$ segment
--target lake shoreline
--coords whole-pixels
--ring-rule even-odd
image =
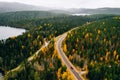
[[[4,40],[10,38],[11,37],[15,37],[21,35],[26,32],[26,30],[21,28],[12,27],[8,26],[0,26],[0,40]]]

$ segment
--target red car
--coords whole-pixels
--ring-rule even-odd
[[[72,69],[73,69],[73,67],[69,67]]]

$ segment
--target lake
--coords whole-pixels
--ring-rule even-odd
[[[9,38],[10,37],[21,35],[27,30],[24,29],[16,28],[5,26],[0,26],[0,40]]]
[[[84,16],[89,15],[91,14],[71,14],[74,16]]]

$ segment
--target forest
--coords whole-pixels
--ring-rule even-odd
[[[66,52],[66,54],[71,62],[77,67],[81,68],[80,72],[81,71],[88,71],[88,74],[85,76],[90,80],[120,80],[120,29],[120,17],[112,17],[112,18],[100,20],[93,22],[88,23],[83,25],[84,26],[78,27],[80,28],[72,31],[73,32],[68,33],[66,40],[65,40],[63,45],[66,45],[66,49],[65,47],[63,47]]]
[[[100,27],[100,31],[98,31],[99,35],[94,36],[93,38],[98,37],[98,39],[102,40],[102,36],[101,35],[107,34],[105,38],[106,38],[106,41],[113,35],[108,33],[107,32],[103,34],[101,31],[102,31],[103,26],[107,28],[106,26],[113,26],[115,27],[116,31],[118,27],[116,28],[117,25],[119,25],[119,18],[114,15],[104,15],[84,16],[67,16],[69,15],[59,16],[55,17],[51,16],[48,18],[45,17],[43,18],[35,16],[33,15],[38,14],[38,12],[29,14],[30,15],[24,15],[27,17],[23,17],[23,15],[28,12],[16,12],[14,13],[10,13],[2,14],[2,16],[0,16],[0,25],[6,25],[14,27],[18,27],[22,28],[27,29],[27,32],[22,35],[15,37],[17,36],[10,37],[9,39],[3,40],[0,41],[0,70],[2,70],[4,74],[6,80],[54,80],[59,79],[66,80],[66,76],[65,75],[70,73],[66,70],[66,66],[62,66],[61,61],[58,57],[56,51],[54,47],[54,38],[65,32],[69,31],[69,30],[78,26],[81,28],[76,31],[74,31],[67,35],[70,37],[67,37],[66,44],[69,45],[68,52],[66,53],[68,57],[69,56],[71,51],[72,50],[79,55],[84,58],[88,58],[88,62],[92,60],[94,64],[93,56],[91,56],[95,53],[91,54],[87,54],[92,50],[86,49],[90,46],[86,43],[89,41],[89,35],[92,35],[97,33],[93,33],[91,34],[87,31],[93,31],[91,30],[96,29]],[[44,43],[49,41],[51,41],[50,42],[49,46],[43,49],[39,53],[37,57],[33,60],[29,62],[28,58],[33,55],[41,48]],[[114,47],[116,46],[115,50],[115,56],[117,56],[118,52],[119,52],[117,48],[119,48],[119,42],[115,44],[114,44],[113,48]],[[101,40],[99,44],[93,47],[92,45],[97,43],[97,40],[96,42],[92,44],[92,42],[90,45],[93,49],[95,48],[102,44]],[[95,71],[92,66],[88,64],[88,67],[91,73],[95,72]],[[86,34],[86,39],[83,39],[86,41],[78,42],[82,40],[82,38],[82,34],[79,33],[83,33]],[[87,55],[83,55],[81,51],[79,51],[81,47],[82,44],[83,46],[82,47],[84,50]],[[81,62],[77,62],[75,59],[71,60],[76,65],[81,65]],[[22,65],[21,70],[17,69],[17,71],[10,71],[19,66],[20,65]],[[106,43],[106,47],[113,45],[111,40]],[[91,77],[95,74],[88,74],[87,77],[92,80]],[[72,44],[77,36],[77,41],[79,41],[75,44]],[[114,37],[118,39],[118,37],[119,33],[116,35],[112,37]],[[76,44],[81,44],[77,46],[79,49],[75,48]],[[108,28],[109,32],[114,28],[112,27],[113,28]],[[16,14],[16,16],[9,16],[9,15],[13,15],[11,14]],[[111,24],[112,20],[116,24]],[[90,25],[90,30],[86,28]],[[96,66],[93,66],[96,68],[98,64],[96,62]],[[101,51],[103,47],[101,47],[99,51]],[[117,31],[112,32],[116,34]],[[101,57],[103,57],[104,59],[104,57],[101,53]],[[99,59],[97,58],[96,58],[96,54],[94,59]],[[116,68],[117,66],[119,70],[119,68],[116,63]],[[97,20],[101,20],[97,22],[95,22]],[[67,76],[69,80],[69,77],[71,77],[71,76]],[[97,75],[95,79],[99,79],[97,77]],[[100,55],[98,54],[97,53],[97,57]],[[75,35],[73,36],[69,36],[70,35]],[[97,51],[98,50],[94,51],[98,53]],[[8,15],[8,16],[4,16],[4,15]],[[115,18],[115,21],[114,19],[110,18]],[[98,25],[98,23],[100,24],[102,25]],[[118,55],[118,59],[119,61],[119,57]],[[106,21],[103,23],[101,22]],[[110,62],[113,63],[114,65],[114,62]],[[108,65],[106,64],[107,65],[103,67],[105,67]],[[102,67],[101,65],[100,70]],[[33,17],[28,17],[31,16]],[[110,21],[108,20],[111,19]],[[84,47],[86,46],[87,48]],[[104,55],[104,50],[103,53]]]
[[[6,75],[8,71],[16,67],[20,64],[21,64],[25,63],[28,57],[33,55],[36,51],[40,49],[43,44],[44,44],[45,40],[48,41],[57,36],[69,30],[70,29],[75,27],[76,26],[81,25],[91,20],[91,21],[94,20],[87,17],[75,17],[69,16],[71,17],[62,17],[46,19],[42,19],[35,21],[32,22],[35,24],[31,24],[26,19],[26,22],[24,22],[22,23],[26,25],[30,25],[33,27],[27,27],[28,31],[22,35],[21,35],[17,37],[14,36],[9,38],[10,39],[5,40],[1,40],[0,43],[0,66],[1,70],[3,70]],[[81,22],[76,22],[75,20],[79,21]],[[26,29],[26,27],[21,27],[24,28]],[[9,20],[8,22],[10,22]],[[16,24],[15,22],[14,24]],[[21,79],[20,77],[19,79]],[[27,74],[26,75],[27,77]]]

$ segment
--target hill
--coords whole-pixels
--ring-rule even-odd
[[[0,13],[10,12],[23,11],[48,11],[56,13],[60,13],[71,14],[115,14],[120,15],[120,8],[111,8],[107,7],[103,8],[105,7],[101,8],[92,9],[84,8],[78,8],[64,9],[59,9],[49,8],[41,6],[35,6],[21,3],[13,2],[0,2]]]
[[[69,9],[67,10],[73,14],[115,14],[120,15],[120,8],[103,8],[89,9],[85,8],[82,8],[78,9]]]
[[[120,31],[119,32],[120,26],[119,27],[120,22],[120,17],[113,17],[108,19],[97,21],[90,23],[88,23],[71,32],[68,34],[66,39],[64,43],[67,47],[65,48],[64,46],[64,51],[66,51],[66,55],[67,55],[69,59],[77,68],[78,70],[78,67],[82,69],[79,69],[79,70],[88,71],[88,73],[86,77],[90,80],[119,80],[120,78],[120,58],[120,35],[119,37]]]
[[[27,19],[27,21],[30,20],[35,20],[40,19],[51,18],[63,16],[68,16],[65,14],[60,13],[56,13],[45,11],[19,11],[15,12],[10,12],[4,13],[0,13],[0,25],[8,25],[15,26],[12,24],[14,24],[19,21],[21,22],[17,24],[25,23],[26,21]]]
[[[50,8],[42,7],[43,6],[38,7],[38,6],[29,5],[21,3],[13,2],[0,2],[0,13],[10,12],[23,11],[43,11],[50,10]]]

